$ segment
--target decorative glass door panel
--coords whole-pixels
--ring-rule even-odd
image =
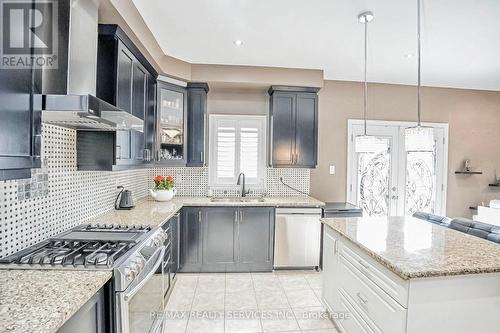
[[[389,138],[380,137],[378,140],[380,143],[375,151],[368,151],[357,153],[357,178],[358,204],[363,210],[365,215],[374,216],[387,216],[389,212],[390,202],[389,197],[391,169],[391,164],[390,147],[391,143]]]
[[[364,133],[363,123],[359,121],[349,121],[350,140],[348,146],[348,182],[347,197],[349,202],[356,204],[363,209],[364,216],[382,216],[411,215],[417,211],[445,215],[446,185],[446,152],[445,127],[435,127],[435,150],[428,152],[406,152],[404,142],[404,129],[408,126],[395,122],[382,122],[370,121],[368,127],[368,134],[377,137],[376,144],[364,149],[355,149],[355,137]]]
[[[158,101],[157,146],[157,159],[160,161],[177,161],[181,162],[185,161],[185,131],[186,99],[186,88],[180,87],[159,81],[158,86]]]
[[[435,213],[436,185],[436,175],[435,152],[406,152],[406,180],[405,203],[405,215],[411,215],[417,211],[422,211],[431,213]]]

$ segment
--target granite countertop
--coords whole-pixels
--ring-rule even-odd
[[[250,201],[252,202],[212,202],[209,197],[186,197],[178,196],[167,202],[156,202],[149,197],[145,199],[138,201],[133,209],[129,210],[111,210],[92,219],[87,223],[140,224],[161,225],[180,211],[182,207],[186,206],[207,207],[227,206],[236,207],[240,206],[263,207],[322,207],[324,203],[314,198],[308,196],[294,197],[264,197],[264,200],[260,202]]]
[[[444,276],[500,272],[500,245],[492,242],[411,217],[389,217],[377,218],[329,218],[321,219],[322,223],[333,229],[383,265],[404,279]]]
[[[112,276],[111,271],[27,270],[0,270],[0,332],[23,333],[54,333],[93,296]]]

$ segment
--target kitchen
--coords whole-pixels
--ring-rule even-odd
[[[431,203],[410,209],[405,201],[405,167],[393,162],[390,186],[362,191],[373,179],[357,178],[357,172],[369,166],[374,153],[356,150],[354,137],[367,133],[392,138],[383,158],[404,163],[404,128],[416,125],[416,2],[405,7],[411,17],[403,48],[413,56],[399,56],[397,66],[403,66],[410,79],[373,79],[364,87],[363,67],[369,71],[380,59],[375,46],[367,49],[369,62],[363,61],[364,36],[381,44],[378,12],[385,13],[394,3],[378,8],[372,2],[347,8],[338,2],[333,5],[341,22],[348,21],[356,64],[349,67],[355,76],[318,69],[319,65],[290,64],[287,58],[268,63],[249,58],[253,49],[251,36],[224,37],[230,40],[205,58],[199,53],[204,37],[190,35],[194,44],[174,46],[186,24],[188,15],[213,22],[221,6],[193,12],[189,4],[169,3],[184,15],[169,14],[168,23],[154,15],[169,12],[160,2],[148,7],[145,1],[58,1],[58,68],[0,69],[2,109],[0,168],[0,213],[1,253],[0,332],[257,332],[292,331],[319,332],[455,332],[477,330],[491,333],[498,326],[500,254],[494,216],[483,222],[470,207],[495,211],[496,177],[499,110],[498,75],[477,74],[466,83],[427,81],[422,88],[422,125],[434,127],[436,165],[430,178],[420,173],[414,180],[419,198],[426,193],[422,184],[431,179]],[[235,6],[242,20],[258,17],[264,8],[256,6],[245,16],[243,7]],[[311,17],[325,17],[317,11],[290,5],[289,14],[300,8]],[[358,22],[358,14],[373,10],[373,22]],[[485,1],[480,7],[494,13],[498,5]],[[386,200],[366,200],[377,189]],[[432,20],[432,7],[426,9],[424,19]],[[424,48],[424,74],[426,57],[432,46]],[[431,298],[427,290],[443,290]],[[242,310],[251,318],[235,317]]]

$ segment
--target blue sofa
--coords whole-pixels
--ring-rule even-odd
[[[469,219],[463,218],[456,218],[452,219],[428,213],[422,212],[415,212],[413,216],[422,220],[423,220],[465,233],[481,238],[500,244],[500,227],[486,223],[478,222]]]

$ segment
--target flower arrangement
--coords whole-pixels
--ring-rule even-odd
[[[164,177],[159,175],[154,178],[155,185],[155,189],[158,190],[169,190],[175,187],[174,180],[175,179],[171,176],[168,176]]]

